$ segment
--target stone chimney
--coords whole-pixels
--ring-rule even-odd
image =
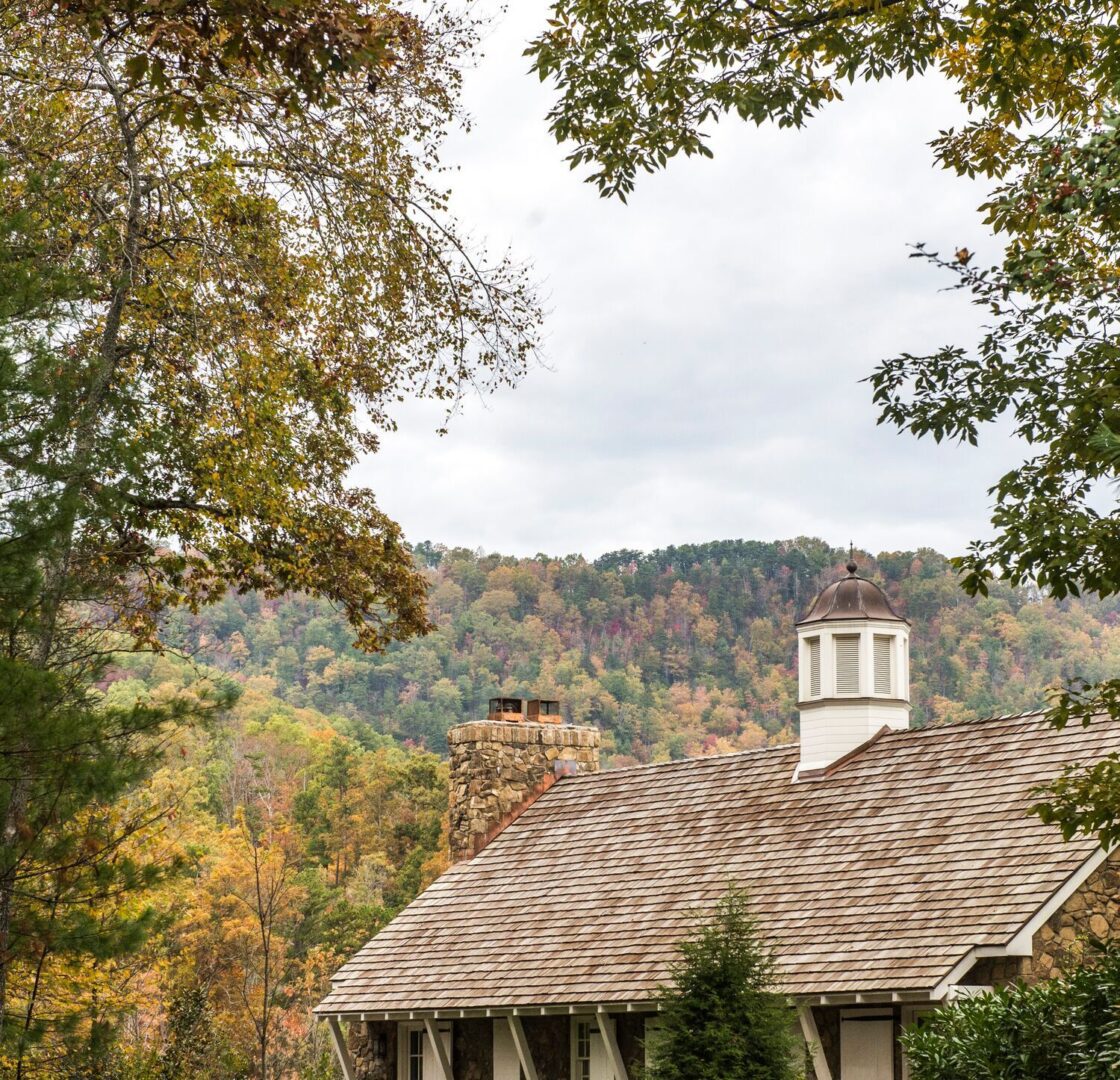
[[[453,862],[471,857],[561,776],[599,772],[600,730],[563,724],[558,702],[532,699],[526,711],[520,698],[493,698],[486,720],[461,724],[449,730],[450,768],[450,849]]]

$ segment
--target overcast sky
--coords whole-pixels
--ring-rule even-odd
[[[400,414],[401,426],[357,472],[412,541],[429,540],[515,554],[583,554],[730,538],[773,540],[808,534],[874,551],[932,546],[953,554],[987,530],[988,488],[1016,456],[1008,438],[996,431],[978,449],[938,446],[879,427],[864,378],[885,355],[974,340],[978,314],[936,271],[906,256],[912,241],[993,251],[975,209],[986,190],[933,168],[928,140],[961,117],[949,86],[931,79],[857,87],[798,132],[724,122],[712,139],[715,161],[677,161],[658,176],[643,177],[629,205],[604,200],[568,168],[544,121],[552,92],[527,73],[522,48],[544,23],[546,4],[521,0],[487,36],[484,59],[466,76],[466,102],[474,128],[448,148],[461,169],[454,179],[456,214],[477,238],[530,262],[548,303],[545,361],[518,389],[467,402],[445,437],[437,436],[441,410],[413,405]]]

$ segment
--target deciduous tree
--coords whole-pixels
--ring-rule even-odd
[[[0,721],[0,1031],[11,1031],[8,973],[34,953],[34,939],[15,920],[43,921],[55,894],[20,889],[22,866],[32,861],[44,875],[66,869],[66,844],[111,852],[111,834],[89,838],[81,821],[111,819],[111,802],[155,766],[161,734],[189,709],[106,710],[91,689],[115,649],[158,646],[161,618],[174,607],[200,608],[232,588],[276,595],[295,589],[328,598],[344,611],[358,645],[368,650],[428,629],[424,586],[396,524],[379,510],[372,492],[346,483],[352,465],[392,423],[392,407],[407,396],[437,397],[452,411],[463,394],[517,381],[532,352],[538,314],[521,269],[468,248],[450,215],[439,172],[439,140],[456,115],[459,62],[474,44],[472,24],[436,4],[421,19],[383,4],[162,3],[10,3],[0,8],[0,610],[0,640],[10,682]],[[29,848],[49,834],[55,847]],[[84,810],[67,820],[60,806]]]

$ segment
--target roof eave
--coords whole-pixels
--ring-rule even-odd
[[[589,1015],[599,1011],[614,1013],[643,1013],[659,1011],[661,1005],[653,999],[621,1002],[554,1004],[545,1005],[495,1006],[399,1010],[372,1010],[338,1009],[325,1005],[317,1006],[313,1011],[316,1016],[323,1019],[331,1017],[352,1022],[383,1021],[405,1021],[429,1019],[440,1020],[519,1016]]]

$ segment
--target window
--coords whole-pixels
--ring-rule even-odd
[[[885,635],[874,635],[874,691],[876,695],[891,696],[892,688],[891,653],[892,637]]]
[[[408,1031],[407,1080],[424,1080],[424,1049],[425,1031],[413,1028]]]
[[[834,638],[836,663],[836,695],[857,696],[860,691],[859,664],[859,655],[860,635],[838,635]]]
[[[808,671],[808,698],[817,698],[821,696],[821,645],[819,636],[806,640]]]
[[[576,1020],[574,1027],[572,1080],[591,1080],[592,1073],[591,1066],[591,1041],[592,1021]]]

